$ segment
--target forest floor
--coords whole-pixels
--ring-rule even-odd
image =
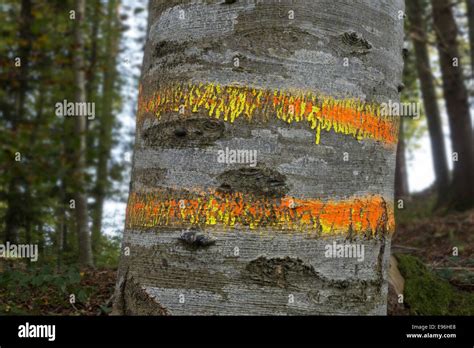
[[[47,267],[31,269],[14,269],[10,267],[10,271],[0,273],[0,315],[94,315],[107,315],[111,310],[111,297],[114,290],[116,275],[116,269],[110,268],[85,270],[80,272],[76,269],[71,268],[59,273],[52,271]]]
[[[406,208],[397,212],[397,230],[392,240],[392,253],[398,262],[398,267],[404,283],[403,296],[403,303],[399,303],[399,295],[393,286],[389,287],[388,315],[437,315],[474,314],[474,210],[434,217],[431,211],[433,200],[429,194],[420,194],[406,201]],[[112,267],[80,271],[74,267],[65,268],[59,273],[49,266],[31,267],[9,261],[9,264],[0,263],[0,315],[108,315],[111,310],[111,297],[114,289],[116,277],[116,268]]]
[[[404,280],[403,303],[399,303],[399,297],[393,287],[389,287],[389,315],[474,315],[474,210],[458,213],[439,215],[433,214],[434,199],[432,193],[425,192],[414,196],[405,203],[405,209],[397,211],[397,230],[392,239],[392,253],[398,261],[398,267]]]

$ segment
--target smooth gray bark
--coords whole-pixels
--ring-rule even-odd
[[[149,23],[141,83],[141,96],[145,98],[173,84],[218,84],[224,86],[247,86],[261,90],[302,91],[338,98],[352,98],[368,103],[396,102],[403,68],[402,48],[404,3],[400,0],[365,1],[237,1],[229,5],[221,1],[155,1],[150,4]],[[350,232],[317,236],[270,226],[250,230],[245,224],[229,228],[218,224],[202,228],[215,239],[215,244],[205,247],[191,247],[178,240],[187,227],[137,226],[127,221],[114,305],[114,314],[231,315],[336,314],[386,314],[387,278],[391,230],[376,231],[376,237],[352,236]],[[396,143],[386,146],[372,139],[361,140],[336,132],[322,132],[320,144],[315,144],[315,132],[303,123],[289,124],[275,118],[267,122],[256,119],[249,122],[240,119],[232,123],[215,120],[209,126],[207,113],[197,110],[189,120],[177,112],[164,112],[160,120],[146,113],[137,125],[131,193],[152,193],[164,188],[179,198],[179,192],[198,188],[204,191],[231,186],[238,191],[261,189],[265,198],[272,189],[251,176],[255,174],[261,180],[273,175],[272,184],[281,179],[286,196],[336,202],[354,196],[379,195],[390,205],[393,200]],[[251,171],[243,165],[217,163],[217,151],[225,148],[258,150],[258,166]],[[335,241],[359,243],[365,247],[365,260],[325,257],[325,247]],[[290,11],[294,11],[294,19],[289,19]],[[237,170],[242,176],[232,177]]]

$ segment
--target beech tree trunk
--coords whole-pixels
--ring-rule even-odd
[[[452,158],[454,163],[450,206],[458,210],[465,210],[474,206],[474,185],[472,185],[472,173],[474,173],[474,146],[472,134],[472,124],[470,115],[467,91],[464,83],[457,40],[457,26],[453,15],[450,1],[440,0],[432,0],[434,28],[437,34],[438,47],[443,83],[443,91],[447,109],[453,150]]]
[[[402,48],[404,3],[400,0],[328,1],[166,1],[152,0],[139,97],[133,169],[121,260],[114,304],[114,314],[229,315],[344,314],[386,314],[387,270],[390,251],[390,235],[393,231],[393,195],[398,126],[398,118],[383,116],[381,103],[398,102],[403,67]],[[332,255],[333,248],[340,252],[345,246],[359,248],[359,259],[349,256],[348,252]],[[250,158],[256,153],[256,165]]]
[[[415,51],[416,67],[420,84],[423,99],[423,103],[426,114],[430,138],[436,182],[438,198],[438,205],[448,197],[449,189],[449,173],[446,155],[445,145],[439,109],[435,89],[429,55],[427,47],[426,25],[420,0],[413,0],[407,3],[407,11],[409,15],[410,29]]]

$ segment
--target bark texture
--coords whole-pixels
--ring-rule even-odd
[[[397,101],[403,64],[402,53],[403,21],[397,16],[404,10],[402,1],[234,1],[155,1],[150,2],[149,25],[142,74],[131,189],[114,310],[115,314],[227,315],[304,314],[386,314],[386,282],[393,217],[393,199],[397,122],[379,124],[359,132],[352,123],[357,116],[342,119],[351,104],[360,111],[390,100]],[[359,243],[365,247],[365,259],[360,263],[353,258],[329,258],[325,256],[326,246],[334,243]],[[257,150],[257,166],[218,161],[218,150]],[[366,211],[352,209],[366,200],[376,199],[377,203]],[[336,99],[346,101],[338,110]]]

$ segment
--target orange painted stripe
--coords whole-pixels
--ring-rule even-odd
[[[180,198],[174,197],[175,193],[157,191],[152,193],[131,193],[127,207],[126,222],[127,228],[150,228],[164,226],[183,228],[194,226],[210,226],[217,225],[231,228],[235,228],[247,226],[251,229],[270,227],[274,229],[297,231],[305,231],[322,235],[347,234],[350,230],[354,233],[374,236],[382,231],[393,232],[394,224],[393,209],[391,204],[387,204],[382,197],[376,196],[358,197],[337,201],[324,201],[312,199],[298,199],[290,197],[276,198],[268,198],[256,197],[240,193],[222,194],[214,192],[208,193],[191,193]]]
[[[210,117],[233,123],[238,118],[244,119],[250,122],[254,119],[261,121],[268,121],[272,116],[290,124],[301,122],[306,122],[315,132],[315,143],[319,145],[321,130],[343,134],[359,139],[369,138],[388,144],[393,144],[397,143],[398,124],[393,117],[381,115],[380,107],[375,104],[369,104],[353,99],[339,99],[307,93],[293,93],[281,91],[262,90],[248,87],[222,86],[213,84],[185,85],[177,84],[161,88],[149,96],[143,96],[141,86],[138,104],[138,123],[142,122],[146,114],[152,114],[160,119],[163,114],[181,112],[188,116],[203,110]]]

